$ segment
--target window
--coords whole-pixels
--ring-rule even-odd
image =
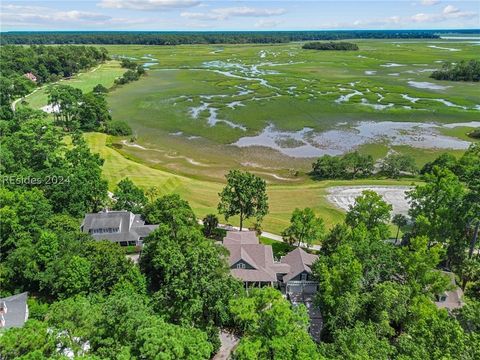
[[[301,281],[306,281],[307,279],[307,273],[302,273],[301,276]]]
[[[239,269],[245,269],[245,264],[241,262],[239,263],[237,263],[236,268]]]
[[[91,234],[95,234],[112,233],[117,233],[119,232],[119,228],[118,227],[116,228],[102,228],[90,229],[89,232]]]

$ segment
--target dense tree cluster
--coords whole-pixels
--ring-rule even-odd
[[[325,155],[316,160],[312,165],[312,174],[315,179],[351,179],[371,176],[374,170],[374,161],[372,156],[368,155],[363,155],[356,151],[354,152],[348,153],[342,156],[337,156]]]
[[[400,177],[402,175],[415,175],[417,171],[415,160],[412,156],[408,155],[393,153],[391,153],[381,160],[380,165],[380,174],[393,179]]]
[[[242,289],[238,281],[232,278],[228,270],[224,248],[203,237],[190,206],[176,195],[157,196],[155,191],[149,191],[150,204],[144,192],[127,179],[120,181],[110,201],[107,195],[107,182],[101,178],[102,159],[90,152],[80,133],[72,133],[72,142],[66,145],[63,132],[40,116],[41,112],[24,110],[17,111],[13,120],[1,120],[2,135],[0,147],[0,160],[3,184],[0,193],[0,217],[2,225],[0,248],[0,297],[27,290],[32,301],[30,318],[22,328],[8,330],[0,335],[0,358],[5,359],[33,358],[37,359],[60,358],[72,354],[77,357],[111,359],[119,358],[132,359],[158,358],[171,359],[209,359],[219,345],[219,327],[232,324],[228,304]],[[114,201],[113,207],[141,212],[150,220],[162,226],[147,239],[140,267],[127,258],[124,249],[115,243],[94,240],[90,235],[80,232],[80,220],[85,213],[97,211]]]
[[[477,129],[472,131],[467,134],[468,136],[476,139],[480,139],[480,129]]]
[[[121,61],[121,67],[128,69],[121,77],[116,79],[115,82],[116,85],[122,85],[130,82],[139,80],[141,76],[145,74],[146,72],[144,67],[131,60],[127,58],[123,58]]]
[[[340,156],[325,155],[317,159],[312,165],[312,170],[311,174],[313,178],[320,180],[329,179],[345,179],[366,178],[374,176],[383,176],[396,179],[402,175],[416,175],[417,169],[414,160],[412,156],[393,153],[389,154],[379,162],[378,167],[376,167],[372,156],[360,154],[356,151]]]
[[[476,82],[480,81],[480,61],[473,59],[468,61],[466,60],[462,60],[457,63],[444,63],[441,69],[433,72],[429,77],[439,80],[462,81]]]
[[[313,42],[305,43],[302,47],[303,49],[320,50],[327,50],[327,51],[331,50],[354,51],[358,50],[359,49],[357,45],[353,43],[345,42],[335,42],[332,41],[328,42]]]
[[[108,133],[114,135],[127,135],[131,134],[131,129],[126,122],[117,120],[112,120],[105,95],[105,88],[99,84],[95,86],[94,91],[84,94],[81,90],[68,85],[53,85],[48,88],[48,101],[50,105],[56,125],[60,126],[66,131],[74,131],[79,129],[83,131],[99,131]]]
[[[118,183],[116,188],[113,193],[113,198],[114,202],[113,207],[114,210],[125,210],[130,211],[136,214],[141,213],[148,201],[146,196],[143,190],[135,185],[129,178],[125,178]]]
[[[359,30],[341,31],[334,30],[330,31],[297,31],[233,32],[220,32],[216,31],[204,32],[89,32],[10,32],[2,34],[1,43],[8,44],[115,44],[173,45],[194,44],[277,43],[283,43],[293,41],[334,40],[368,38],[380,39],[389,38],[438,38],[440,31],[420,30]],[[465,33],[469,30],[457,30],[456,32]]]
[[[2,75],[8,77],[16,75],[21,75],[31,72],[36,78],[37,83],[41,84],[58,80],[64,77],[69,77],[82,70],[87,69],[95,65],[108,59],[107,49],[90,46],[42,46],[34,45],[26,47],[5,45],[7,46],[2,46],[2,50],[0,54],[0,62],[2,69]]]
[[[251,290],[248,295],[233,299],[230,303],[230,310],[241,335],[241,340],[234,353],[234,358],[238,360],[279,359],[321,359],[316,346],[308,332],[308,315],[304,305],[292,308],[289,302],[277,290],[269,288]]]
[[[410,212],[411,223],[406,229],[407,221],[403,216],[395,221],[405,232],[401,246],[383,240],[388,236],[388,224],[391,208],[375,193],[366,191],[347,212],[346,225],[336,225],[323,241],[319,259],[314,265],[314,271],[320,283],[317,301],[322,311],[324,323],[320,353],[329,359],[476,359],[479,355],[480,336],[478,331],[480,300],[480,255],[475,233],[475,223],[479,221],[479,188],[480,154],[478,145],[470,148],[463,157],[456,162],[456,175],[447,168],[436,165],[430,166],[424,176],[425,184],[416,186],[409,195],[412,205]],[[443,273],[442,269],[452,270],[457,276],[457,282],[465,291],[465,306],[452,312],[437,308],[433,302],[446,290],[451,289],[450,278]]]
[[[9,106],[10,102],[16,98],[22,97],[28,94],[38,85],[46,83],[53,82],[65,77],[69,77],[80,71],[87,69],[104,61],[108,58],[106,49],[97,47],[87,46],[31,46],[27,47],[6,45],[2,47],[0,54],[0,66],[2,70],[0,78],[0,102],[3,106]],[[31,74],[31,78],[27,78],[26,74]]]

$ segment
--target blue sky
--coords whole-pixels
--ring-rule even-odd
[[[299,0],[283,1],[248,1],[168,0],[93,0],[33,1],[3,0],[0,6],[0,25],[2,31],[17,30],[198,30],[309,30],[336,29],[417,29],[480,28],[480,1],[453,1],[431,0],[406,1],[398,0],[370,1],[347,1],[343,0],[329,1],[312,0],[306,1]]]

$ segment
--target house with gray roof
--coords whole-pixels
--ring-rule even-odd
[[[311,273],[310,267],[318,256],[310,254],[299,248],[295,249],[284,257],[279,261],[275,261],[273,255],[272,247],[269,245],[260,244],[259,240],[254,231],[228,231],[223,240],[223,245],[230,253],[228,261],[232,275],[244,281],[246,285],[254,285],[258,286],[269,285],[291,284],[293,290],[295,284],[314,282]]]
[[[29,293],[25,292],[23,293],[3,298],[0,299],[0,329],[6,329],[14,327],[22,327],[28,319],[29,313],[27,302],[28,294]]]
[[[81,226],[81,231],[88,233],[96,240],[106,240],[117,243],[122,246],[143,246],[143,239],[158,227],[158,225],[146,225],[140,215],[127,211],[113,211],[105,210],[98,213],[92,213],[86,214]]]
[[[251,286],[272,286],[278,282],[279,276],[287,273],[289,269],[285,264],[278,263],[274,261],[272,247],[269,245],[260,244],[255,232],[253,231],[228,231],[226,236],[223,240],[223,245],[229,252],[229,257],[228,262],[233,276],[243,281],[246,287]]]
[[[246,288],[251,287],[277,286],[295,307],[301,304],[306,306],[310,319],[309,331],[313,338],[318,342],[322,326],[322,317],[319,309],[314,303],[315,295],[318,289],[318,283],[313,277],[311,268],[313,263],[317,260],[318,256],[308,253],[302,249],[298,248],[290,252],[279,261],[275,261],[271,245],[261,245],[254,231],[228,231],[223,240],[223,245],[229,252],[228,264],[232,275],[244,282]]]
[[[310,254],[300,248],[297,248],[281,258],[280,263],[289,265],[289,272],[282,277],[282,282],[286,287],[286,293],[294,292],[299,286],[304,288],[308,285],[313,288],[311,292],[316,292],[317,288],[317,283],[313,277],[311,267],[318,257],[317,255]]]

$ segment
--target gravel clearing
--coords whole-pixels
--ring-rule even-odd
[[[409,207],[405,192],[412,188],[408,186],[341,186],[339,187],[335,187],[329,188],[327,197],[328,201],[343,210],[347,211],[349,210],[349,206],[354,204],[355,198],[361,195],[362,191],[367,190],[373,190],[384,198],[385,201],[393,206],[393,214],[407,214]]]

